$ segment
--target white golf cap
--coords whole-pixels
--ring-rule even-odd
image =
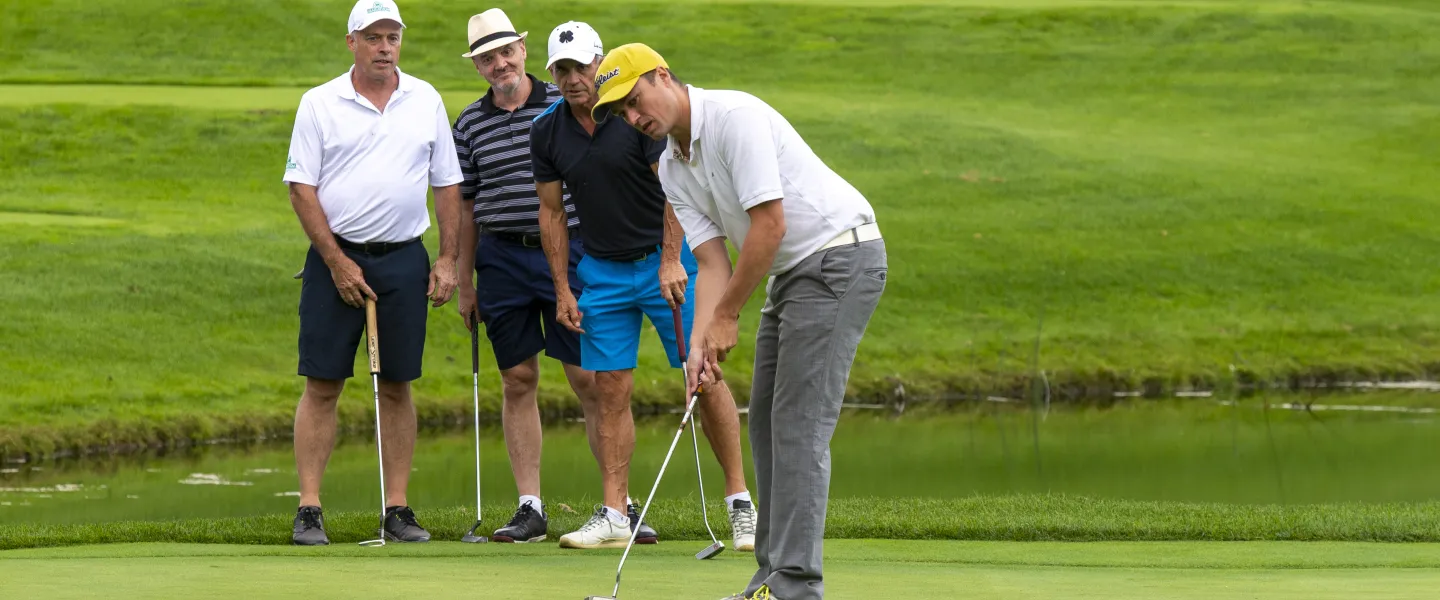
[[[398,7],[393,0],[358,0],[354,6],[349,16],[347,34],[356,31],[364,30],[376,22],[382,20],[392,20],[399,24],[403,29],[405,25],[401,19]]]
[[[595,58],[604,56],[603,45],[598,34],[591,26],[582,22],[571,21],[559,25],[551,32],[548,43],[548,59],[546,65],[547,69],[560,60],[570,59],[589,66]]]
[[[508,16],[500,8],[492,8],[479,14],[474,15],[469,19],[467,30],[470,51],[461,57],[470,58],[484,53],[488,51],[525,38],[529,31],[517,33]]]

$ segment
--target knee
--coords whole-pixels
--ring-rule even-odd
[[[344,387],[344,380],[331,380],[311,378],[307,379],[302,401],[313,405],[334,408]]]
[[[380,383],[379,394],[382,402],[396,404],[404,404],[410,402],[410,386],[409,382],[387,382],[383,381]]]
[[[525,362],[502,372],[502,382],[504,389],[504,394],[507,401],[513,398],[525,397],[531,392],[537,389],[539,377],[538,365],[531,362]]]
[[[628,411],[630,401],[631,373],[628,369],[621,371],[604,371],[595,373],[596,405],[606,413],[618,413]]]

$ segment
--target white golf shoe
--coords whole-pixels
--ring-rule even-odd
[[[624,548],[628,543],[631,533],[628,524],[628,517],[626,524],[617,524],[607,516],[605,506],[600,506],[595,513],[579,530],[561,536],[559,542],[560,548],[585,549],[612,548]]]
[[[757,514],[751,502],[738,499],[730,509],[729,516],[733,534],[733,546],[736,551],[753,552],[755,548],[755,537]]]

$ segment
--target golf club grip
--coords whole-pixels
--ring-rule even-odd
[[[478,373],[479,367],[479,335],[478,331],[479,325],[479,318],[477,313],[472,318],[473,320],[471,328],[471,338],[472,370]]]
[[[378,350],[378,339],[376,309],[375,300],[366,298],[366,324],[367,346],[369,356],[370,372],[373,374],[379,374],[380,368]]]
[[[679,352],[679,358],[683,365],[687,360],[687,343],[684,334],[681,309],[673,307],[672,312],[677,348]]]

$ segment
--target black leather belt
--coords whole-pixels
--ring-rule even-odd
[[[525,247],[536,248],[542,247],[542,239],[540,233],[526,233],[507,231],[486,231],[485,233],[501,240],[521,245]],[[575,239],[579,234],[579,227],[572,227],[567,230],[569,239]]]
[[[335,234],[334,237],[338,245],[342,248],[373,255],[383,255],[403,248],[418,242],[422,239],[417,237],[410,240],[395,242],[372,242],[358,243],[347,240]]]
[[[637,262],[642,261],[652,255],[660,253],[661,251],[660,246],[652,246],[618,254],[600,257],[604,259],[617,262]]]

